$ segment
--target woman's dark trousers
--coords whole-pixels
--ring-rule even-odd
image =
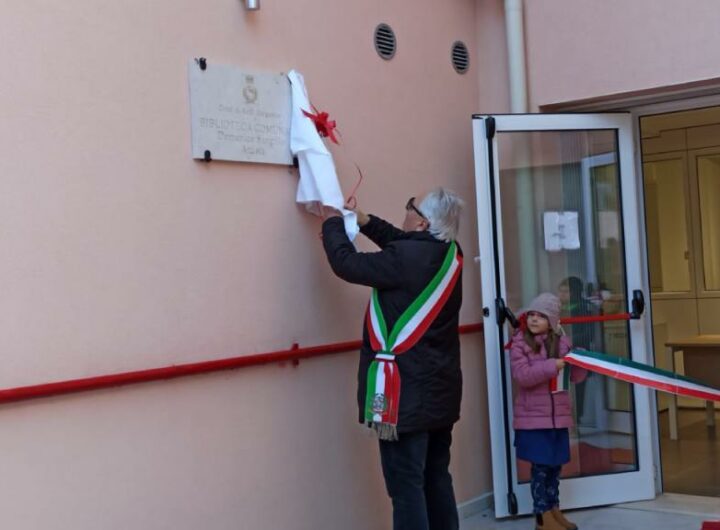
[[[452,426],[446,429],[412,433],[401,433],[397,442],[380,441],[380,450],[382,466],[387,490],[393,505],[393,530],[458,530],[459,526],[457,510],[451,475],[449,469]]]

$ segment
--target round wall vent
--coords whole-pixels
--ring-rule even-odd
[[[395,54],[397,46],[395,34],[391,27],[385,23],[381,23],[375,28],[374,37],[374,43],[376,51],[380,57],[386,60],[390,60]]]
[[[466,73],[469,67],[469,54],[466,45],[461,41],[457,41],[452,45],[451,58],[454,69],[460,74]]]

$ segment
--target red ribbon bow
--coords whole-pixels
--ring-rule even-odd
[[[329,115],[326,111],[321,112],[317,110],[313,105],[312,107],[315,112],[314,114],[308,112],[302,109],[303,114],[307,117],[312,120],[320,137],[327,137],[336,144],[339,144],[334,132],[336,128],[336,122],[333,120],[329,120]]]
[[[324,111],[320,112],[312,103],[311,106],[315,113],[313,114],[302,109],[303,115],[312,120],[319,135],[324,138],[327,137],[334,143],[340,145],[335,135],[336,127],[336,121],[329,119],[329,114]],[[357,206],[356,193],[363,179],[363,175],[358,164],[353,162],[359,174],[359,178],[351,194],[347,199],[346,202],[349,207],[354,209]]]

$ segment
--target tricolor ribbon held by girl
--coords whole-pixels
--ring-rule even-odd
[[[659,391],[711,401],[720,401],[720,389],[706,385],[699,381],[668,371],[620,357],[583,350],[572,350],[563,359],[566,363],[584,368],[588,370],[620,380],[649,387]]]
[[[550,380],[550,389],[552,393],[562,392],[569,390],[570,384],[570,367],[566,365],[558,372],[557,376]]]
[[[376,430],[381,440],[398,440],[397,429],[401,383],[400,374],[394,357],[407,351],[417,343],[433,322],[450,296],[460,274],[463,260],[458,251],[456,243],[452,241],[442,265],[429,284],[400,316],[389,332],[379,301],[378,291],[373,289],[366,316],[366,324],[371,346],[376,355],[368,370],[365,410],[365,421]]]

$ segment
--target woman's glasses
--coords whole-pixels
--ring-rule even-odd
[[[415,197],[411,197],[407,202],[405,207],[406,211],[410,211],[411,210],[413,211],[423,219],[428,222],[430,222],[429,221],[425,215],[414,205]]]

